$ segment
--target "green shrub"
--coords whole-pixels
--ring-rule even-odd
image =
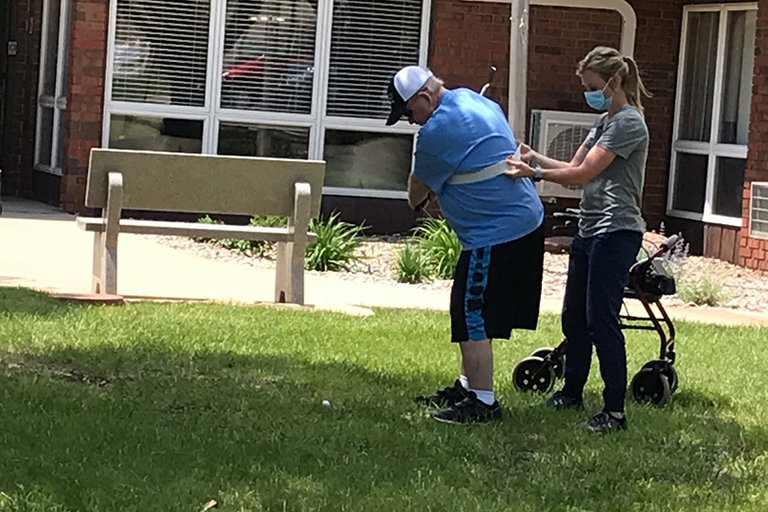
[[[452,277],[461,252],[461,246],[457,236],[444,219],[429,218],[413,231],[422,251],[427,255],[436,276],[441,279],[448,279]]]
[[[397,258],[395,263],[397,280],[400,282],[412,284],[419,283],[430,278],[431,272],[431,263],[427,254],[423,251],[419,245],[411,243],[406,243],[402,249],[397,254]]]
[[[270,242],[257,240],[255,241],[232,238],[214,239],[198,238],[194,241],[201,242],[213,242],[227,249],[234,250],[250,255],[261,255],[268,251],[274,245]],[[250,226],[268,227],[281,227],[286,225],[286,218],[277,216],[257,216],[252,218],[248,221]],[[199,223],[208,224],[223,224],[222,222],[213,220],[208,214],[198,220]]]
[[[704,276],[697,280],[684,280],[678,286],[677,294],[680,299],[688,303],[693,303],[699,305],[717,306],[727,302],[730,298],[729,293],[723,287],[722,283],[715,279],[708,276]]]
[[[338,213],[333,213],[327,221],[310,220],[310,231],[317,235],[317,241],[308,245],[306,255],[306,267],[311,270],[326,271],[337,271],[346,269],[350,262],[360,259],[354,254],[363,241],[361,235],[364,228],[338,220]]]

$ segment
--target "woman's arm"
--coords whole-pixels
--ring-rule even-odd
[[[584,185],[608,167],[616,157],[615,154],[599,146],[595,146],[588,151],[582,146],[572,162],[576,160],[583,149],[586,153],[581,163],[576,164],[570,163],[558,168],[541,168],[541,179],[563,185]],[[536,174],[534,170],[528,163],[507,159],[508,170],[505,174],[511,178],[532,177]]]
[[[580,146],[576,153],[570,162],[562,161],[550,158],[533,150],[527,145],[521,143],[521,159],[525,162],[530,164],[534,163],[539,165],[543,169],[555,169],[578,166],[583,162],[589,150],[584,145]]]

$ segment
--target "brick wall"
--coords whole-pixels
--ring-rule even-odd
[[[491,65],[498,67],[493,85],[488,92],[489,96],[499,102],[506,112],[508,103],[510,24],[510,4],[483,2],[468,2],[457,0],[432,0],[432,17],[428,64],[438,76],[445,80],[447,87],[467,87],[478,91],[487,81]]]
[[[104,80],[106,69],[106,41],[108,25],[108,0],[73,0],[68,66],[67,102],[68,106],[64,129],[64,150],[63,173],[61,185],[61,207],[71,213],[86,213],[84,203],[86,179],[90,150],[101,145],[104,87]]]
[[[636,13],[638,22],[635,52],[635,57],[641,72],[641,76],[654,97],[644,101],[646,119],[650,134],[650,146],[643,199],[643,207],[649,227],[656,229],[665,218],[674,113],[682,19],[682,0],[629,0]]]
[[[768,112],[768,0],[758,0],[759,7],[757,25],[755,66],[753,84],[753,98],[752,96],[748,157],[745,178],[743,197],[743,205],[744,219],[742,228],[739,253],[747,267],[755,269],[768,270],[768,240],[749,238],[749,223],[750,190],[752,181],[768,181]]]
[[[1,50],[5,55],[7,41],[16,41],[18,45],[18,55],[0,57],[0,63],[7,71],[7,79],[3,112],[4,118],[2,140],[2,157],[0,161],[0,167],[3,171],[2,194],[31,197],[33,185],[32,167],[33,168],[38,76],[42,12],[42,0],[6,0],[10,3],[9,18],[0,20],[0,29],[8,33],[0,35]],[[1,9],[0,15],[6,15]]]

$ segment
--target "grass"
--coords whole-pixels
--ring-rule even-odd
[[[518,333],[512,341],[496,343],[496,389],[506,411],[502,423],[465,427],[437,424],[411,401],[411,396],[456,378],[457,352],[447,341],[449,322],[446,314],[415,311],[380,311],[368,319],[311,311],[201,304],[137,304],[120,307],[82,307],[65,305],[30,291],[0,288],[0,511],[195,511],[214,498],[220,511],[412,511],[566,511],[599,510],[650,511],[762,511],[768,509],[768,429],[766,418],[768,375],[765,370],[767,330],[678,323],[678,367],[681,383],[668,408],[629,405],[630,430],[603,438],[579,430],[578,424],[599,405],[600,378],[593,373],[588,384],[587,411],[560,413],[533,407],[541,398],[514,392],[509,382],[513,365],[535,348],[559,341],[557,316],[543,316],[539,331]],[[656,352],[658,341],[646,332],[628,332],[630,376]]]

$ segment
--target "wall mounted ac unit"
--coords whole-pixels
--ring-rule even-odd
[[[761,238],[768,239],[768,182],[753,182],[751,188],[750,215],[750,236],[756,238]]]
[[[586,139],[599,114],[591,114],[557,111],[533,110],[531,121],[531,147],[540,153],[551,158],[564,161],[570,161],[578,149]],[[581,198],[581,186],[564,186],[548,182],[542,181],[537,184],[537,190],[540,196],[554,198]]]

